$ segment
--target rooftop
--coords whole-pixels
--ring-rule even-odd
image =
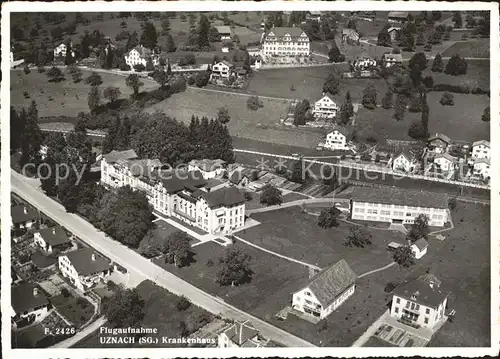
[[[231,34],[231,28],[228,26],[215,26],[215,27],[217,30],[219,34]]]
[[[130,160],[137,159],[138,157],[134,150],[130,149],[131,150],[120,151],[116,151],[114,150],[102,156],[108,163],[113,163],[120,159],[125,160]]]
[[[176,170],[174,171],[165,171],[160,172],[156,171],[152,175],[155,176],[161,181],[164,187],[168,193],[175,193],[180,191],[187,187],[191,187],[200,188],[207,184],[207,180],[204,179],[200,171],[198,171]]]
[[[434,159],[443,158],[447,159],[448,161],[453,162],[457,159],[448,153],[440,153],[435,156]]]
[[[229,179],[233,184],[237,184],[244,178],[242,177],[246,177],[249,178],[242,172],[244,171],[239,170],[235,170],[231,175]]]
[[[428,280],[421,276],[420,278],[403,282],[400,286],[396,287],[394,291],[394,295],[410,300],[425,306],[435,308],[439,306],[450,293],[442,290],[439,287],[439,283],[437,283],[432,280]]]
[[[394,12],[389,12],[388,17],[391,18],[397,18],[404,19],[408,18],[409,14],[409,12],[393,11]]]
[[[357,276],[344,259],[324,269],[311,278],[305,288],[309,288],[324,308],[328,307],[336,298],[352,285],[353,285]]]
[[[250,322],[246,321],[247,322],[236,322],[229,326],[223,333],[232,341],[239,346],[243,346],[249,341],[254,338],[259,334],[258,330],[254,328]]]
[[[40,235],[46,243],[52,246],[55,246],[68,243],[71,243],[71,241],[64,230],[61,226],[57,226],[55,227],[45,228],[40,230],[39,233]]]
[[[299,37],[305,32],[299,27],[275,27],[271,29],[270,29],[266,35],[266,36],[272,33],[273,34],[278,37],[284,37],[285,35],[289,35],[292,37]]]
[[[487,158],[481,158],[479,159],[475,159],[474,162],[474,167],[477,164],[481,164],[483,163],[489,165],[490,165],[490,160]]]
[[[151,171],[162,166],[162,164],[159,159],[136,159],[132,160],[125,160],[126,162],[125,164],[134,176],[150,176]]]
[[[389,58],[393,60],[393,61],[402,62],[403,60],[402,55],[400,54],[386,53],[382,56],[386,59]]]
[[[49,301],[43,292],[39,289],[37,285],[33,283],[24,282],[24,283],[17,285],[12,287],[11,292],[11,300],[12,306],[15,312],[19,314],[32,310],[37,307],[48,305]]]
[[[359,187],[354,187],[352,193],[352,200],[356,202],[361,202],[387,204],[406,206],[430,208],[435,208],[448,209],[448,196],[444,193],[436,193],[432,192],[406,189],[402,189],[395,187],[383,187],[379,188]]]
[[[428,247],[429,244],[428,243],[424,238],[419,238],[421,239],[416,240],[413,244],[421,251]]]
[[[245,198],[238,188],[232,187],[227,187],[216,190],[212,192],[201,194],[211,208],[221,206],[231,206],[246,202],[245,201]]]
[[[399,152],[395,158],[396,158],[402,155],[402,156],[406,157],[409,161],[411,161],[413,160],[415,156],[414,155],[411,151],[406,148],[405,148]]]
[[[226,163],[226,162],[220,159],[213,160],[209,159],[205,159],[201,160],[193,160],[189,162],[189,165],[196,167],[201,170],[204,171],[208,172],[213,171],[220,168],[220,167]],[[231,64],[228,65],[232,66]]]
[[[473,142],[472,148],[473,147],[477,147],[475,146],[483,145],[487,147],[490,147],[490,142],[485,140],[481,140],[477,141]]]
[[[79,275],[90,275],[104,271],[110,269],[111,265],[110,261],[103,257],[99,255],[96,251],[88,247],[69,252],[65,254]]]
[[[354,29],[349,28],[346,28],[342,29],[342,35],[351,35],[349,34],[356,33],[357,35],[357,31]]]
[[[333,128],[332,126],[332,131],[330,133],[335,130],[341,133],[342,135],[347,136],[349,131],[348,130],[348,129],[344,127],[337,124],[334,124]]]
[[[447,144],[451,143],[451,139],[447,136],[443,134],[437,133],[433,136],[428,139],[428,143],[429,142],[437,140],[441,140],[447,143]]]
[[[11,207],[11,212],[12,222],[15,224],[25,223],[26,222],[35,220],[38,218],[38,214],[36,210],[33,208],[24,204],[22,204]]]

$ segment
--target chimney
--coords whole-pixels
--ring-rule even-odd
[[[34,297],[38,296],[38,288],[34,287],[36,288],[33,288],[33,296],[36,296]]]
[[[95,253],[92,253],[91,257],[92,261],[95,261],[96,259]]]

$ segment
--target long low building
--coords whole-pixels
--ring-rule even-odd
[[[448,202],[448,198],[446,194],[412,190],[402,189],[394,187],[378,188],[359,187],[354,189],[351,198],[351,218],[361,220],[406,224],[412,224],[417,216],[424,213],[429,219],[429,226],[443,226],[449,221]]]
[[[243,227],[245,218],[245,199],[242,193],[236,188],[214,178],[206,179],[200,171],[190,171],[186,169],[173,170],[171,169],[163,170],[159,160],[139,160],[133,150],[119,152],[115,151],[103,156],[101,163],[101,183],[109,187],[120,187],[128,185],[132,188],[143,191],[156,212],[170,217],[174,217],[192,226],[197,227],[209,233],[217,233],[228,234],[239,228]]]

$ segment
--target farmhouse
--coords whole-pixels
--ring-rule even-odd
[[[404,189],[400,189],[395,187],[379,188],[376,189],[356,187],[353,191],[351,199],[351,218],[353,219],[374,221],[405,224],[411,224],[418,215],[425,214],[429,219],[429,225],[442,227],[448,220],[448,199],[446,194]]]
[[[355,30],[353,29],[346,28],[342,29],[342,42],[353,43],[358,43],[360,38],[360,37],[359,33]]]
[[[310,56],[310,40],[306,33],[300,27],[273,27],[270,31],[263,35],[263,54],[273,56],[284,56],[288,57],[303,56]]]
[[[440,153],[434,157],[433,163],[438,167],[441,171],[446,172],[453,170],[456,160],[456,158],[452,156],[448,153]]]
[[[389,29],[387,30],[391,39],[391,41],[395,41],[398,33],[400,30],[400,28],[398,27],[389,27]]]
[[[481,140],[473,143],[472,148],[472,157],[476,159],[486,158],[489,159],[491,154],[490,142],[485,140]]]
[[[438,279],[431,275],[427,275],[417,279],[403,282],[400,286],[396,287],[394,291],[390,313],[390,315],[405,324],[415,327],[423,327],[432,329],[438,323],[446,319],[445,312],[447,303],[447,299],[450,293],[439,289],[440,283]]]
[[[408,21],[409,19],[409,12],[393,11],[394,12],[389,12],[388,19],[391,22],[404,23]]]
[[[215,27],[219,34],[221,40],[230,40],[231,38],[232,32],[230,27],[228,26],[215,26]]]
[[[321,21],[321,11],[309,11],[306,15],[306,19],[309,20],[319,22]]]
[[[248,176],[244,174],[240,170],[236,170],[230,175],[229,179],[230,183],[238,188],[243,188],[247,187],[250,182],[250,180]]]
[[[490,160],[487,158],[483,158],[476,160],[473,165],[473,174],[480,177],[484,179],[489,179],[490,177]]]
[[[54,56],[54,58],[61,57],[65,57],[66,55],[67,49],[67,45],[63,43],[61,43],[61,44],[54,48],[53,52]],[[74,51],[71,51],[72,58],[73,57],[75,56]],[[72,46],[71,42],[70,45],[71,46]]]
[[[314,116],[320,118],[334,118],[336,115],[339,108],[330,94],[324,93],[322,97],[317,101],[315,103],[313,111]]]
[[[436,133],[437,134],[433,136],[428,139],[427,143],[427,147],[429,151],[434,153],[439,154],[446,152],[451,142],[450,138],[444,134]]]
[[[344,259],[324,269],[311,278],[306,286],[294,293],[292,297],[292,308],[298,311],[323,319],[336,309],[349,297],[355,292],[355,285],[356,275]]]
[[[125,56],[125,60],[126,64],[132,68],[136,65],[142,64],[144,67],[148,63],[146,62],[151,61],[155,66],[159,64],[159,58],[155,55],[153,51],[140,45],[134,48],[128,52]]]
[[[11,229],[28,229],[32,228],[38,219],[38,213],[35,209],[24,204],[22,204],[11,207],[11,218],[12,220],[11,225]]]
[[[215,64],[212,66],[212,70],[210,78],[211,80],[216,79],[228,79],[233,73],[234,69],[234,65],[225,60]]]
[[[84,292],[90,289],[98,283],[103,281],[112,272],[112,266],[109,260],[97,254],[95,250],[91,248],[83,248],[70,252],[68,252],[58,258],[58,262],[59,268],[63,276],[68,278],[75,287]]]
[[[72,243],[70,239],[64,230],[60,225],[55,227],[47,228],[42,229],[34,234],[34,243],[42,249],[47,252],[52,253],[55,251],[60,252],[72,247]]]
[[[400,54],[384,53],[382,57],[382,62],[383,66],[387,68],[402,64],[403,60],[402,55]]]
[[[255,329],[251,322],[247,321],[243,322],[236,321],[225,328],[218,336],[218,347],[222,348],[241,347],[246,348],[265,347],[269,340],[264,339],[259,335],[259,331]]]
[[[428,247],[429,245],[427,241],[423,238],[421,238],[416,241],[410,245],[410,249],[411,249],[416,259],[419,259],[423,257],[427,252]]]
[[[347,138],[348,132],[345,128],[335,125],[333,131],[327,134],[325,143],[324,147],[328,149],[335,150],[343,150],[347,149]]]
[[[222,160],[218,159],[214,160],[206,159],[201,160],[193,160],[189,162],[188,167],[188,171],[192,172],[195,171],[200,172],[204,179],[209,179],[219,177],[225,172],[225,166],[226,162]]]
[[[13,286],[11,290],[11,320],[13,329],[18,329],[42,320],[46,317],[51,306],[50,302],[44,293],[40,290],[36,284],[25,282],[18,285]]]
[[[413,172],[418,163],[413,153],[405,149],[404,149],[395,157],[392,163],[392,169],[395,171]]]

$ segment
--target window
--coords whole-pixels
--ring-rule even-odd
[[[400,304],[400,298],[396,298],[396,303],[399,304]]]
[[[399,308],[397,307],[395,307],[395,313],[399,313]]]
[[[429,320],[429,318],[427,317],[424,318],[424,323],[427,324],[428,324]]]
[[[430,314],[430,309],[428,308],[426,308],[426,314]]]
[[[309,292],[305,292],[306,297],[307,296],[311,296],[311,293]]]

